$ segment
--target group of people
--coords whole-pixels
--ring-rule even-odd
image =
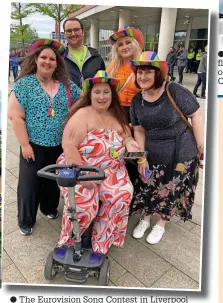
[[[109,39],[112,46],[110,61],[107,69],[97,50],[83,45],[84,31],[82,22],[76,18],[70,18],[64,21],[64,30],[68,44],[66,48],[59,42],[49,39],[40,39],[32,43],[28,53],[22,63],[22,69],[10,95],[8,116],[12,123],[13,129],[21,147],[20,154],[19,179],[17,192],[18,206],[18,223],[22,235],[31,235],[36,221],[36,216],[39,205],[41,212],[50,219],[58,218],[57,209],[61,192],[64,198],[64,208],[58,247],[72,245],[74,240],[71,236],[72,226],[69,212],[68,189],[63,187],[59,189],[55,181],[37,177],[37,171],[43,167],[54,163],[65,164],[91,165],[103,168],[107,179],[100,182],[78,182],[75,188],[75,194],[78,220],[83,234],[92,226],[91,237],[92,249],[97,253],[106,254],[111,245],[120,246],[124,244],[129,215],[141,214],[141,218],[133,232],[133,238],[141,238],[150,226],[151,216],[157,216],[157,221],[146,238],[147,243],[155,244],[160,241],[165,231],[165,224],[176,213],[184,220],[190,219],[198,177],[200,156],[204,151],[204,141],[202,120],[200,107],[196,97],[181,85],[173,82],[167,83],[168,66],[167,62],[159,59],[157,53],[150,51],[143,52],[144,44],[144,36],[138,28],[126,26],[111,35]],[[132,163],[125,163],[125,150],[132,152],[147,152],[147,156],[143,157]],[[191,128],[186,121],[191,118]],[[152,173],[148,179],[147,171]]]
[[[178,71],[179,79],[178,83],[182,85],[183,83],[183,72],[190,73],[197,73],[197,82],[193,90],[193,94],[197,97],[203,99],[207,99],[205,94],[206,90],[206,85],[207,63],[207,54],[208,46],[205,47],[204,52],[200,49],[196,52],[191,48],[187,51],[182,44],[177,52],[174,47],[170,47],[170,50],[166,58],[168,66],[168,74],[170,78],[170,81],[175,81],[176,77],[174,77],[174,67],[177,66]],[[201,94],[202,95],[198,95],[197,92],[198,88],[202,83]]]

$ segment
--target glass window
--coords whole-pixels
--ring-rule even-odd
[[[186,39],[186,31],[177,31],[176,33],[175,31],[174,40],[181,40],[181,41]]]
[[[190,39],[207,39],[208,37],[208,29],[192,29],[191,31],[191,35]]]

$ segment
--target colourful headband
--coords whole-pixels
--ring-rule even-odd
[[[157,53],[152,51],[146,51],[141,54],[138,60],[133,60],[129,61],[134,72],[136,72],[136,67],[141,66],[152,66],[157,68],[160,69],[161,72],[164,78],[167,76],[168,72],[168,66],[166,61],[161,60],[160,61]]]
[[[110,77],[106,71],[99,70],[93,78],[89,78],[85,79],[82,83],[82,89],[85,94],[86,94],[90,87],[91,87],[95,84],[102,83],[107,83],[111,86],[115,88],[116,90],[117,91],[119,87],[119,82],[117,79]]]
[[[121,28],[116,32],[109,37],[109,41],[112,45],[116,43],[117,40],[121,37],[131,37],[135,38],[138,42],[142,50],[144,47],[144,38],[142,32],[137,28],[135,27],[125,26]]]
[[[65,48],[63,44],[56,40],[50,39],[41,39],[33,41],[29,48],[29,52],[30,52],[42,46],[47,46],[51,48],[52,48],[58,52],[61,57],[64,57],[65,55]]]

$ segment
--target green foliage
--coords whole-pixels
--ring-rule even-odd
[[[26,4],[18,2],[15,2],[11,3],[12,12],[11,13],[11,19],[18,20],[20,21],[21,20],[27,17],[33,13],[34,13],[34,11],[30,5],[31,4]]]
[[[74,4],[70,5],[56,4],[46,4],[30,3],[30,7],[34,7],[33,8],[34,11],[48,16],[52,18],[59,23],[65,19],[68,15],[69,14],[80,9],[83,6]]]
[[[30,7],[32,7],[34,11],[43,14],[41,15],[46,15],[52,18],[58,23],[59,27],[59,38],[60,36],[60,25],[63,20],[71,13],[76,11],[80,9],[83,5],[78,5],[74,4],[70,5],[56,4],[44,4],[34,3],[30,3]]]
[[[12,10],[11,13],[11,19],[18,21],[19,21],[19,25],[14,25],[13,29],[11,29],[11,34],[10,41],[13,42],[20,42],[23,44],[23,48],[25,43],[30,43],[34,40],[39,38],[38,37],[36,30],[31,28],[31,26],[27,24],[23,24],[23,19],[24,19],[29,16],[35,12],[31,6],[29,5],[31,4],[26,4],[18,2],[18,3],[13,2],[11,5]]]
[[[12,31],[11,32],[10,41],[13,42],[23,42],[24,40],[24,43],[32,43],[32,41],[37,39],[39,38],[37,33],[35,29],[31,28],[31,26],[27,24],[21,26],[20,25],[16,26],[14,30]]]

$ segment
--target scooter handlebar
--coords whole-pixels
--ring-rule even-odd
[[[78,176],[77,181],[86,181],[103,180],[106,178],[105,175],[104,170],[100,168],[98,168],[91,166],[70,165],[66,165],[54,164],[45,167],[38,171],[37,174],[40,177],[49,178],[47,179],[57,180],[57,176],[58,176],[55,172],[51,172],[53,171],[65,169],[78,169],[80,173]],[[96,175],[88,174],[81,175],[81,172],[93,172],[97,173]]]

